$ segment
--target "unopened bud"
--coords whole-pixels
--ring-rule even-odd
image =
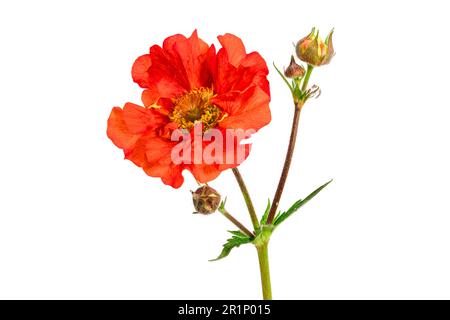
[[[332,42],[333,29],[329,34],[325,40],[325,43],[319,36],[319,32],[314,27],[310,34],[304,38],[298,41],[296,45],[296,52],[299,59],[313,66],[319,66],[324,65],[329,63],[334,55],[334,50]]]
[[[214,189],[206,185],[199,188],[194,192],[192,192],[193,203],[196,211],[195,213],[206,214],[204,215],[210,214],[216,211],[220,204],[221,197],[219,193]]]
[[[291,60],[289,65],[286,69],[284,73],[286,77],[291,78],[297,78],[301,77],[305,74],[305,70],[304,67],[296,63],[294,56],[291,56]]]

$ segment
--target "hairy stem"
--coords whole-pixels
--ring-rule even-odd
[[[260,227],[256,212],[255,210],[247,188],[238,168],[233,168],[232,170],[235,177],[237,181],[243,196],[250,215],[251,220],[255,231],[259,229]]]
[[[308,64],[307,70],[304,78],[302,87],[302,91],[305,91],[307,87],[310,77],[314,67]]]
[[[272,223],[279,205],[280,200],[282,195],[289,171],[295,147],[301,110],[303,106],[304,102],[303,100],[295,104],[295,110],[292,125],[288,148],[286,155],[285,160],[279,182],[274,196],[269,214],[267,221],[267,225]],[[306,90],[313,68],[310,64],[308,67],[304,78],[302,87],[302,91]]]
[[[261,280],[263,296],[264,301],[265,300],[272,300],[272,295],[271,284],[269,264],[268,249],[268,242],[266,242],[260,246],[256,246],[257,250],[260,268]]]
[[[218,209],[222,214],[223,215],[236,226],[245,234],[251,238],[253,238],[256,236],[241,223],[228,212],[225,208]]]
[[[295,110],[292,126],[290,138],[288,147],[283,168],[278,185],[272,203],[271,208],[268,215],[267,224],[271,224],[275,216],[287,178],[289,171],[296,142],[297,134],[298,130],[298,126],[301,110],[301,106],[300,108],[296,107]]]

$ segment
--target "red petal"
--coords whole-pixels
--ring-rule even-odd
[[[182,184],[184,180],[182,174],[183,167],[175,165],[171,160],[171,150],[174,143],[160,138],[156,136],[154,131],[148,131],[149,126],[159,122],[153,120],[158,117],[152,111],[127,102],[123,110],[117,107],[113,108],[108,121],[107,135],[117,147],[123,149],[126,158],[144,170],[147,174],[153,177],[160,177],[165,184],[170,185],[175,188],[179,188]],[[139,132],[141,133],[132,133],[132,131]]]
[[[271,122],[271,115],[269,107],[270,98],[264,90],[257,86],[255,86],[242,93],[238,92],[233,92],[215,97],[211,102],[221,107],[228,115],[219,125],[223,128],[243,129],[244,130],[252,129],[256,131]]]
[[[149,54],[146,54],[141,56],[137,58],[132,67],[132,75],[133,81],[143,88],[147,88],[150,87],[149,75],[148,71],[152,64],[151,59]]]
[[[218,166],[213,164],[212,165],[202,164],[192,164],[189,169],[197,181],[201,183],[205,183],[209,182],[213,180],[219,176],[221,172],[221,170],[219,170]]]
[[[152,61],[152,65],[149,71],[149,82],[150,86],[156,89],[160,97],[171,98],[181,94],[190,89],[181,61],[176,57],[171,55],[160,47],[155,45],[150,50],[150,54]]]
[[[205,42],[198,38],[196,29],[192,34],[190,38],[186,39],[180,39],[168,41],[170,44],[165,42],[163,47],[181,60],[188,81],[191,89],[208,86],[209,75],[209,71],[206,64],[207,53],[210,47]],[[170,49],[168,47],[172,45]]]
[[[234,35],[228,33],[222,36],[218,36],[218,39],[222,46],[226,50],[229,61],[233,66],[238,67],[241,62],[241,60],[245,58],[246,54],[245,48],[241,39]]]
[[[242,91],[249,87],[256,85],[260,86],[270,97],[269,81],[268,83],[267,76],[269,72],[265,61],[258,52],[253,52],[249,54],[241,61],[242,75],[239,82],[235,84],[232,88],[232,90],[240,90]]]
[[[148,107],[152,106],[157,103],[160,97],[160,96],[159,92],[155,90],[151,90],[147,89],[142,92],[141,99],[144,105],[144,106]]]
[[[135,104],[131,103],[126,103],[123,109],[123,119],[130,133],[139,134],[137,133],[142,133],[149,129],[159,127],[162,123],[162,119],[156,115],[150,110]]]
[[[177,188],[181,186],[184,180],[182,175],[183,165],[175,165],[172,161],[171,154],[173,147],[178,143],[156,137],[148,140],[146,146],[146,155],[149,166],[144,171],[149,175],[155,177],[160,177],[165,184],[170,185],[175,188]]]
[[[128,150],[124,150],[125,158],[126,159],[132,161],[135,165],[144,169],[144,172],[147,167],[149,167],[149,164],[146,157],[146,149],[147,141],[152,137],[149,135],[144,135],[139,138],[133,147],[133,148]]]
[[[108,120],[107,131],[108,136],[116,146],[122,149],[129,149],[133,148],[137,140],[138,140],[140,135],[132,134],[125,123],[123,115],[123,110],[118,107],[114,107],[111,112],[110,116]]]
[[[230,62],[226,50],[222,49],[219,50],[215,63],[210,63],[210,67],[213,71],[214,85],[215,91],[220,94],[232,91],[244,91],[248,88],[255,85],[260,86],[270,97],[269,83],[267,80],[268,68],[263,58],[257,52],[253,52],[245,56],[240,62],[238,67],[233,66]]]
[[[150,97],[146,97],[146,104],[157,98],[173,98],[185,92],[195,88],[210,86],[211,76],[207,64],[207,60],[209,56],[209,46],[199,38],[196,31],[188,38],[179,34],[166,38],[162,47],[156,46],[151,47],[149,57],[150,55],[151,65],[141,77],[141,69],[145,68],[141,66],[146,60],[136,62],[136,80],[141,80],[138,83],[150,89]],[[142,77],[146,81],[141,81]]]
[[[232,85],[239,81],[240,77],[236,71],[237,69],[229,62],[227,52],[223,48],[218,51],[216,58],[214,62],[210,62],[210,68],[214,68],[212,72],[214,85],[214,91],[217,93],[224,93],[230,91]]]

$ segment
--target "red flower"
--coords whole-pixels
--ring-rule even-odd
[[[240,38],[230,34],[217,37],[222,47],[217,53],[214,45],[209,46],[198,37],[195,30],[189,39],[181,35],[168,36],[161,47],[157,45],[152,46],[149,53],[138,58],[133,65],[132,72],[133,80],[145,89],[142,94],[143,107],[130,103],[125,104],[123,108],[116,107],[112,109],[108,122],[107,134],[116,146],[124,150],[125,157],[143,169],[149,176],[161,178],[164,183],[176,188],[180,187],[184,180],[181,172],[186,169],[192,173],[197,181],[205,183],[214,179],[224,170],[240,165],[236,156],[237,148],[241,140],[250,136],[234,137],[231,147],[223,142],[224,152],[221,156],[213,152],[211,156],[223,159],[232,154],[231,160],[211,162],[204,154],[200,162],[188,163],[189,162],[175,163],[172,158],[172,150],[179,142],[170,140],[175,129],[183,129],[193,137],[195,127],[201,124],[200,132],[204,134],[213,128],[221,131],[224,137],[227,129],[258,130],[269,123],[271,119],[269,107],[270,93],[267,78],[268,70],[264,59],[256,52],[247,54]],[[193,154],[197,143],[193,138],[185,148]],[[214,142],[202,141],[203,150]],[[250,148],[246,147],[244,158],[248,156]]]

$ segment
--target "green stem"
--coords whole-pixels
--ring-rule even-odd
[[[311,74],[314,68],[313,66],[308,64],[306,73],[304,77],[303,84],[301,89],[303,90],[301,91],[305,91],[307,87]]]
[[[251,238],[253,238],[256,236],[241,223],[235,218],[224,208],[219,208],[219,212],[224,216],[231,222],[236,226],[245,234]]]
[[[246,204],[255,231],[257,231],[260,227],[256,212],[255,210],[251,199],[247,188],[238,168],[233,168],[232,171],[237,181]]]
[[[261,245],[256,247],[258,255],[260,268],[261,280],[263,296],[264,301],[265,300],[272,300],[272,295],[269,264],[268,249],[268,242],[269,241],[265,242]]]

